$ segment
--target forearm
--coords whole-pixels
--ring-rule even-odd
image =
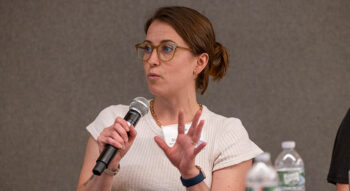
[[[113,176],[108,175],[104,173],[102,173],[101,176],[97,176],[93,175],[84,183],[83,184],[78,186],[77,191],[111,191],[113,180]]]
[[[336,186],[336,191],[348,191],[349,189],[349,184],[341,184],[337,183]]]

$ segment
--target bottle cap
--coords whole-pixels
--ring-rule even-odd
[[[283,149],[294,149],[295,147],[295,141],[283,141],[282,144],[281,143]]]
[[[258,161],[266,162],[270,161],[270,156],[271,158],[270,153],[266,152],[263,153],[255,157],[255,160]]]

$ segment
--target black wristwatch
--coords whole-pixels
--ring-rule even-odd
[[[183,185],[183,186],[188,187],[194,186],[195,185],[201,182],[206,178],[204,173],[202,171],[200,167],[198,166],[195,167],[198,168],[200,172],[197,176],[194,177],[189,179],[185,179],[181,176],[180,178]]]

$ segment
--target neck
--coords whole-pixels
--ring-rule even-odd
[[[154,99],[154,111],[161,125],[165,125],[174,124],[178,123],[178,113],[181,109],[184,113],[185,122],[191,122],[195,114],[200,108],[199,104],[197,103],[195,91],[194,94],[187,95],[183,96],[178,96],[168,97],[156,96]]]

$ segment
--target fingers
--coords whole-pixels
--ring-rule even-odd
[[[190,136],[192,136],[195,130],[197,125],[198,125],[198,121],[201,115],[201,110],[197,111],[192,121],[191,127],[190,128],[187,134]]]
[[[166,155],[167,155],[168,152],[170,148],[163,139],[158,136],[157,136],[155,137],[154,138],[154,139],[158,146],[163,150]]]
[[[114,124],[111,126],[103,130],[97,140],[99,147],[100,151],[104,148],[106,144],[109,144],[119,149],[123,149],[125,148],[125,144],[129,142],[134,140],[136,136],[136,131],[133,126],[129,126],[127,122],[123,119],[119,117],[117,117]],[[132,133],[132,136],[128,137],[128,133],[129,131],[131,135]]]
[[[185,128],[184,119],[184,114],[182,110],[180,110],[178,114],[178,134],[184,134],[184,126]]]
[[[123,124],[123,126],[119,123],[115,123],[113,127],[114,130],[116,130],[111,133],[114,136],[112,137],[116,137],[116,138],[121,136],[121,137],[125,143],[128,142],[127,127],[128,129],[130,128],[124,125],[126,124]]]
[[[105,137],[105,141],[106,143],[115,147],[119,149],[124,149],[125,145],[124,147],[124,143],[120,137],[118,137],[118,139],[110,137]]]
[[[132,125],[130,126],[129,137],[129,142],[131,142],[131,143],[135,140],[137,133],[137,131],[136,131],[134,126]]]
[[[129,126],[129,125],[123,118],[119,117],[117,117],[115,121],[115,124],[118,123],[122,125],[127,131],[128,133],[130,131]]]
[[[120,142],[116,140],[109,136],[108,137],[106,136],[100,135],[97,140],[99,144],[99,148],[101,153],[102,151],[106,145],[107,144],[111,145],[119,149],[122,149],[124,144],[125,143],[120,143],[124,141],[122,141]],[[120,140],[122,140],[121,137]]]
[[[194,150],[194,156],[195,156],[206,146],[206,142],[202,142],[201,144],[197,146]]]
[[[192,136],[193,140],[193,141],[198,142],[200,138],[201,134],[204,124],[204,120],[201,120],[198,125],[194,130],[194,132]]]

